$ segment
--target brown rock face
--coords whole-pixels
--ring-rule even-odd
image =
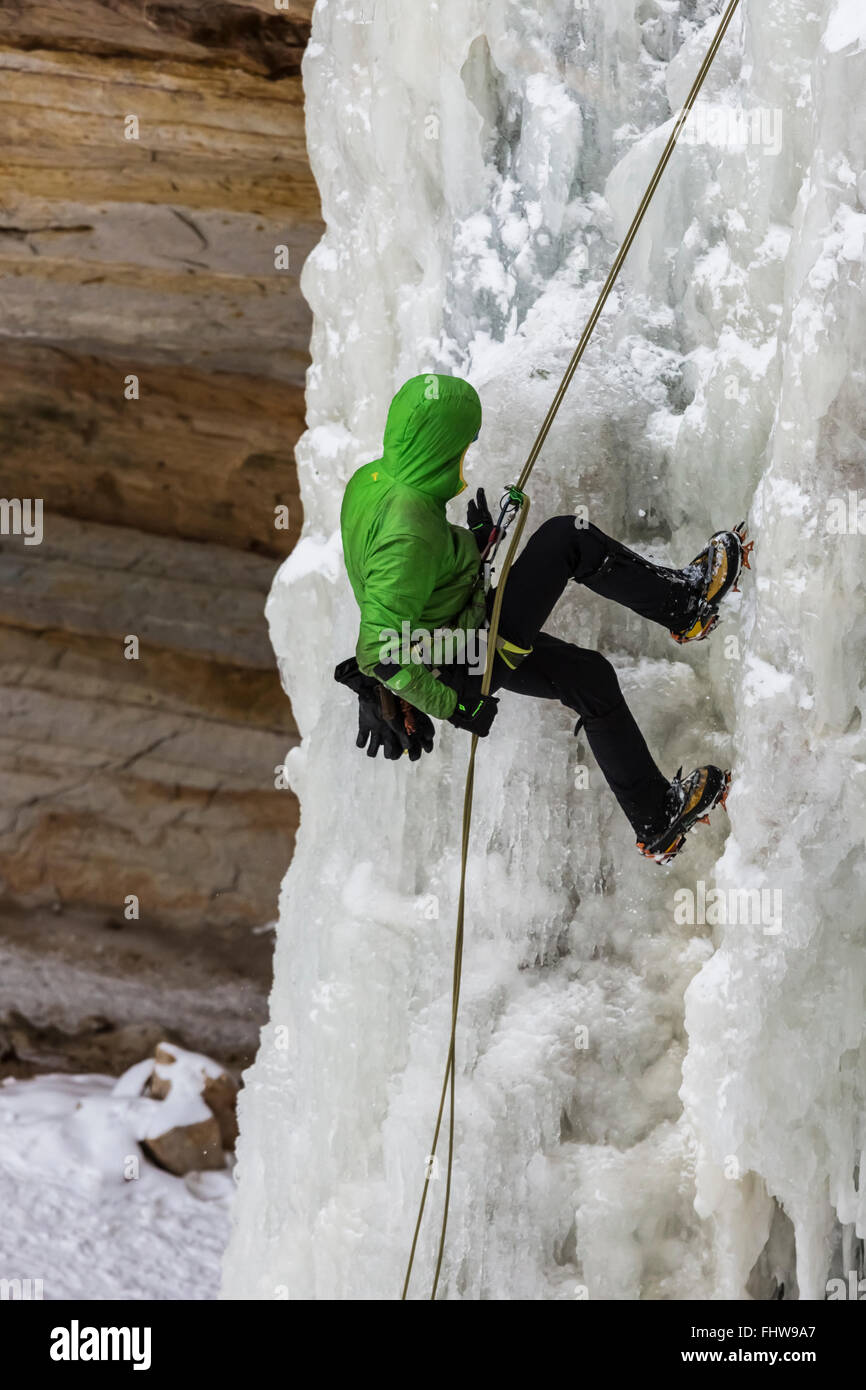
[[[140,399],[126,401],[123,383],[131,362],[71,354],[60,348],[0,339],[0,437],[3,441],[2,490],[5,497],[42,497],[47,512],[173,536],[243,548],[274,556],[287,555],[302,525],[292,445],[304,427],[301,386],[229,373],[207,373],[180,366],[140,367]],[[278,507],[289,522],[285,529],[276,529]],[[57,528],[46,522],[46,544]]]
[[[321,233],[317,192],[306,160],[300,66],[313,3],[157,3],[141,0],[8,0],[0,8],[0,146],[4,185],[0,224],[0,499],[42,499],[44,538],[34,546],[0,524],[0,948],[9,950],[16,1008],[47,1027],[46,1000],[56,990],[67,1030],[77,1026],[69,996],[74,970],[88,985],[83,1012],[104,1014],[112,1026],[130,1021],[129,970],[147,969],[151,993],[139,1016],[154,1025],[155,979],[183,979],[184,1018],[164,1016],[161,1023],[195,1047],[197,1007],[211,1053],[243,1054],[264,1002],[269,951],[250,931],[273,919],[298,815],[292,794],[274,789],[275,772],[297,735],[278,680],[262,611],[276,561],[292,548],[302,524],[292,448],[304,425],[303,384],[311,322],[297,282],[303,260]],[[199,952],[201,985],[253,987],[224,1037],[190,985]]]
[[[299,75],[302,53],[308,37],[314,0],[173,0],[172,4],[148,0],[44,0],[36,7],[31,0],[5,0],[0,17],[0,40],[24,48],[85,49],[92,53],[121,57],[174,55],[188,59],[206,59],[209,64],[238,68],[274,79]]]
[[[296,739],[289,706],[279,687],[261,614],[273,564],[253,555],[53,517],[42,545],[27,547],[17,536],[0,542],[0,619],[5,625],[0,681],[0,757],[3,761],[5,795],[0,814],[0,874],[15,901],[31,905],[98,906],[123,921],[129,895],[138,899],[134,920],[184,927],[238,928],[268,921],[275,913],[275,886],[290,855],[297,810],[291,794],[274,788],[274,771]],[[129,637],[138,638],[138,659],[127,659]]]
[[[7,1020],[0,1028],[0,1080],[9,1076],[24,1079],[45,1071],[97,1072],[102,1074],[119,1075],[154,1050],[165,1033],[159,1024],[135,1023],[114,1027],[109,1020],[99,1016],[79,1017],[79,1027],[73,1035],[53,1025],[40,1029],[14,1009],[10,1009]]]

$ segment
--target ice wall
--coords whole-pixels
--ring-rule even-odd
[[[698,139],[680,148],[533,476],[531,524],[582,504],[602,527],[665,562],[687,562],[712,530],[749,516],[759,543],[754,575],[711,642],[679,650],[662,631],[582,590],[563,598],[550,628],[610,656],[662,767],[712,760],[735,767],[730,827],[719,814],[667,871],[646,863],[565,711],[507,696],[477,764],[458,1062],[457,1157],[442,1297],[471,1299],[698,1298],[823,1296],[826,1277],[857,1258],[866,1215],[854,1184],[863,1143],[864,935],[862,904],[862,535],[828,529],[862,479],[864,163],[866,23],[851,0],[745,0],[709,81]],[[479,388],[486,416],[466,476],[494,496],[518,471],[717,19],[710,0],[609,0],[608,4],[319,0],[304,65],[310,151],[328,230],[303,272],[303,289],[315,312],[308,431],[297,451],[306,521],[302,542],[277,575],[267,609],[274,646],[304,741],[286,763],[301,804],[301,829],[281,897],[270,1022],[242,1098],[238,1204],[223,1280],[229,1298],[397,1298],[431,1137],[447,1041],[461,806],[469,738],[442,725],[434,755],[413,766],[372,763],[355,751],[353,702],[330,678],[356,641],[356,612],[340,561],[338,515],[343,486],[357,464],[378,454],[389,396],[407,376],[426,369],[462,372]],[[412,1294],[426,1298],[443,1185],[436,1173]]]

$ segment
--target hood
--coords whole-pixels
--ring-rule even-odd
[[[461,475],[460,456],[480,430],[482,411],[478,394],[468,382],[458,377],[430,373],[413,377],[403,385],[393,399],[388,414],[384,437],[383,468],[393,478],[443,502],[459,494],[467,485]]]

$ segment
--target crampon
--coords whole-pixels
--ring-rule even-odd
[[[729,592],[739,592],[738,582],[743,569],[750,569],[749,556],[754,547],[754,541],[746,541],[747,529],[744,521],[730,531],[721,531],[714,534],[703,551],[693,560],[688,568],[698,570],[702,577],[698,606],[687,627],[678,632],[672,630],[671,635],[679,644],[706,639],[719,622],[719,604]]]
[[[685,845],[687,834],[697,824],[709,824],[709,812],[719,804],[724,810],[731,782],[731,773],[710,765],[695,770],[683,780],[681,768],[670,785],[665,808],[669,818],[665,828],[637,843],[638,850],[646,857],[660,864],[669,864]]]

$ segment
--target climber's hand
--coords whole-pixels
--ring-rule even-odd
[[[400,700],[396,715],[387,721],[390,728],[394,731],[411,762],[419,760],[423,752],[429,753],[433,751],[434,743],[434,726],[432,720],[423,712],[411,706],[405,700]]]
[[[386,760],[396,760],[402,756],[404,748],[396,733],[383,717],[378,692],[380,687],[378,682],[360,671],[356,659],[352,657],[340,663],[333,672],[335,680],[345,685],[358,695],[358,730],[355,747],[366,750],[368,757],[375,758],[381,749]]]
[[[474,536],[479,552],[484,552],[494,526],[494,522],[487,503],[484,488],[478,487],[475,500],[470,500],[467,505],[467,518],[468,526]]]
[[[479,693],[471,694],[468,690],[458,695],[458,702],[452,714],[447,721],[458,728],[466,730],[480,737],[487,737],[497,712],[499,702],[496,697]]]
[[[360,671],[356,660],[353,656],[339,664],[334,673],[335,680],[348,686],[359,697],[357,745],[360,750],[366,748],[367,756],[375,758],[381,749],[386,760],[397,760],[407,753],[411,761],[417,761],[423,752],[431,752],[433,748],[433,722],[420,711],[414,709],[404,701],[397,701],[378,681]]]
[[[434,726],[429,717],[393,691],[388,682],[400,669],[399,664],[391,660],[383,660],[374,667],[374,673],[382,683],[378,691],[382,716],[397,739],[403,752],[407,753],[412,762],[419,760],[423,752],[432,752],[434,744]]]
[[[361,672],[356,659],[353,655],[343,661],[334,670],[334,680],[345,685],[354,692],[359,695],[377,683]]]
[[[404,743],[395,730],[382,716],[377,695],[373,692],[371,698],[359,695],[359,724],[355,747],[362,749],[366,747],[367,757],[376,757],[381,747],[386,760],[398,760],[404,753]]]

